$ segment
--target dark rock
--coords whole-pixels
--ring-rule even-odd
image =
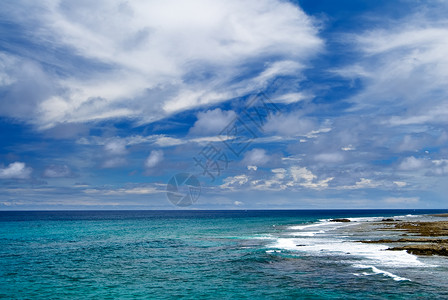
[[[440,245],[436,244],[424,244],[422,245],[408,245],[400,247],[395,247],[387,249],[388,250],[396,251],[405,250],[409,253],[411,254],[418,255],[424,255],[429,256],[433,255],[448,256],[448,251],[445,246]]]
[[[372,240],[367,240],[361,241],[359,242],[366,243],[370,243],[374,244],[383,243],[410,243],[408,242],[415,243],[436,243],[441,244],[448,243],[448,239],[425,238],[424,238],[401,238],[397,240],[388,239]]]
[[[331,219],[330,222],[350,222],[350,220],[348,219]]]
[[[382,219],[382,222],[392,222],[396,220],[389,218],[388,218],[386,219]]]

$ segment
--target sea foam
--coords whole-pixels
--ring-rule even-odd
[[[376,267],[375,266],[358,264],[359,265],[353,265],[353,267],[363,269],[371,269],[373,273],[374,274],[365,273],[364,271],[363,275],[366,275],[381,274],[385,276],[391,277],[393,280],[398,281],[411,281],[411,280],[407,278],[401,277],[390,272],[379,269]],[[358,276],[361,274],[355,273],[354,274],[354,275]]]

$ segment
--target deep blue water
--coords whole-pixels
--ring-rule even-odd
[[[269,211],[65,211],[43,212],[0,212],[0,298],[15,299],[108,298],[112,299],[157,298],[175,298],[196,299],[200,298],[247,299],[313,299],[317,298],[338,299],[382,298],[405,299],[412,297],[433,298],[448,297],[447,286],[439,275],[448,272],[444,258],[417,258],[405,253],[380,252],[373,248],[356,248],[358,244],[364,247],[376,247],[348,241],[352,235],[364,236],[369,233],[336,227],[333,223],[323,223],[318,220],[343,217],[358,218],[415,215],[446,212],[438,210],[282,210]],[[402,264],[391,264],[386,255],[394,255],[391,260]],[[320,231],[309,231],[317,227]],[[339,249],[341,245],[348,247]]]

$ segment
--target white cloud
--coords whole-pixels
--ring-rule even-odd
[[[406,135],[403,139],[403,140],[397,148],[397,150],[401,152],[404,151],[416,151],[422,146],[420,142],[416,139],[409,135]]]
[[[28,167],[27,168],[25,163],[21,162],[15,162],[10,164],[5,168],[0,168],[0,179],[26,179],[30,177],[32,170],[32,169]]]
[[[126,142],[123,140],[119,139],[115,139],[108,142],[104,145],[104,149],[108,154],[113,155],[123,155],[127,153],[126,148]]]
[[[376,188],[382,185],[382,183],[380,182],[375,181],[371,179],[364,178],[360,178],[354,185],[350,185],[342,186],[337,187],[337,189],[347,190],[360,189],[372,188]]]
[[[83,145],[103,145],[107,154],[112,155],[123,155],[127,153],[126,147],[132,145],[145,144],[143,143],[155,144],[161,147],[168,147],[181,145],[189,143],[194,143],[203,144],[211,142],[221,142],[224,140],[230,140],[235,138],[231,136],[221,137],[223,136],[209,136],[189,138],[177,138],[163,134],[159,134],[157,135],[147,135],[149,136],[134,135],[122,138],[116,137],[111,140],[110,138],[95,137],[95,136],[87,138],[84,137],[77,140],[76,143]],[[108,149],[106,150],[106,144]]]
[[[341,150],[346,151],[351,151],[356,150],[355,146],[354,148],[351,144],[344,147],[341,147]]]
[[[293,183],[295,184],[297,183],[302,186],[307,188],[314,189],[321,189],[326,188],[328,187],[328,183],[334,179],[335,178],[331,177],[321,180],[317,180],[317,176],[315,175],[309,170],[305,167],[299,167],[295,166],[290,168],[290,173],[293,179]]]
[[[31,118],[37,118],[38,105],[47,98],[56,92],[55,84],[52,82],[52,78],[45,72],[38,62],[31,61],[28,59],[22,59],[11,54],[6,54],[0,51],[0,87],[3,95],[0,104],[0,115],[20,119],[27,121]]]
[[[240,206],[244,204],[243,202],[239,201],[234,201],[234,205],[236,206]]]
[[[274,133],[283,136],[305,136],[313,131],[317,127],[314,121],[309,118],[305,117],[297,112],[295,113],[283,114],[279,114],[271,117],[264,126],[264,130],[269,133]]]
[[[145,186],[143,187],[122,188],[116,189],[87,189],[83,190],[84,193],[89,194],[114,195],[145,195],[159,193],[163,191],[157,188],[158,187],[149,186]]]
[[[278,168],[276,169],[272,169],[273,174],[274,172],[274,177],[277,179],[284,179],[286,175],[286,169],[282,168]]]
[[[401,188],[406,186],[407,184],[406,182],[400,181],[394,181],[393,183],[397,186]]]
[[[334,152],[330,153],[322,153],[314,156],[314,160],[318,162],[325,163],[336,163],[340,162],[344,160],[344,155],[341,153],[337,152]]]
[[[331,131],[333,129],[330,127],[323,127],[316,130],[313,130],[306,135],[304,135],[308,138],[314,138],[318,136],[318,134],[325,133],[327,133]],[[306,142],[306,140],[302,140],[301,138],[300,142]]]
[[[305,100],[309,100],[315,97],[313,95],[309,93],[304,93],[296,92],[294,93],[289,93],[274,97],[271,98],[271,101],[275,103],[280,103],[289,104],[299,102]]]
[[[245,153],[242,163],[248,166],[252,165],[259,166],[260,166],[264,165],[269,162],[270,158],[266,153],[267,152],[263,149],[254,149]]]
[[[105,156],[104,160],[102,164],[102,168],[115,168],[125,166],[127,163],[126,159],[124,156],[128,153],[126,148],[127,144],[124,139],[116,138],[112,138],[114,139],[109,139],[105,142],[103,147],[104,149]]]
[[[210,136],[191,138],[175,138],[163,135],[159,135],[156,139],[155,142],[158,146],[163,147],[167,147],[180,145],[184,144],[191,143],[205,144],[211,142],[221,142],[227,140],[231,140],[235,138],[231,136],[221,137],[223,136]]]
[[[223,111],[218,108],[213,110],[209,110],[205,112],[199,112],[197,115],[197,120],[194,124],[192,128],[190,129],[189,133],[193,135],[215,135],[220,133],[228,124],[232,122],[236,115],[234,111]]]
[[[400,163],[399,168],[401,170],[408,171],[413,170],[417,170],[425,167],[428,165],[428,161],[426,159],[420,158],[416,158],[412,156],[406,158]]]
[[[163,159],[164,158],[164,154],[162,150],[153,150],[147,158],[145,162],[145,167],[148,168],[153,168],[159,164]]]
[[[416,112],[415,115],[407,116],[394,116],[389,119],[386,123],[394,126],[407,125],[419,124],[434,123],[446,123],[448,119],[448,104],[444,103],[438,103],[437,107],[433,107],[426,110],[426,109],[422,112]]]
[[[432,161],[433,165],[429,173],[430,175],[434,175],[439,176],[448,175],[448,159],[442,159],[438,160],[434,160]]]
[[[250,172],[247,174],[242,174],[226,178],[220,188],[232,191],[239,191],[247,189],[251,190],[270,191],[300,191],[304,189],[315,190],[319,191],[324,190],[332,190],[336,191],[351,190],[379,189],[384,190],[394,190],[398,188],[402,188],[408,185],[406,182],[400,181],[380,180],[361,177],[349,185],[344,185],[338,184],[339,180],[332,176],[317,175],[317,172],[313,173],[309,168],[296,165],[286,168],[280,168],[272,169],[270,175],[262,172]],[[340,180],[345,178],[336,178]]]
[[[446,83],[448,79],[448,55],[448,31],[446,14],[441,18],[435,16],[436,12],[424,3],[420,3],[419,13],[400,20],[399,22],[384,22],[384,27],[363,32],[354,36],[350,36],[350,41],[355,41],[355,45],[362,54],[358,61],[344,69],[336,71],[341,75],[353,79],[361,78],[364,88],[360,93],[350,99],[357,104],[353,109],[375,109],[380,105],[387,108],[388,115],[384,117],[383,124],[394,126],[403,126],[417,124],[447,124],[448,114]]]
[[[375,188],[381,185],[379,182],[376,182],[370,179],[362,178],[359,179],[361,180],[355,183],[356,187],[361,189],[362,188]]]
[[[92,64],[86,73],[81,66],[74,73],[70,61],[63,65],[62,61],[46,58],[50,64],[57,62],[65,75],[63,79],[55,76],[57,72],[29,77],[35,81],[42,80],[44,88],[36,93],[34,109],[31,114],[4,112],[32,122],[41,128],[49,128],[58,123],[71,122],[85,122],[113,118],[131,118],[142,123],[151,122],[178,111],[219,102],[243,95],[262,87],[270,79],[280,74],[290,74],[300,79],[300,71],[309,59],[318,53],[323,46],[312,20],[297,6],[288,2],[277,0],[226,0],[208,1],[204,0],[182,1],[136,1],[128,2],[107,0],[74,2],[62,1],[45,1],[37,5],[28,1],[19,1],[4,7],[2,14],[34,33],[32,42],[42,48],[73,50],[72,55]],[[2,84],[9,84],[21,77],[11,71],[0,75]],[[247,65],[257,61],[261,64],[255,72]],[[271,63],[264,64],[268,56]]]
[[[175,138],[167,136],[162,135],[160,136],[159,136],[155,142],[158,145],[162,147],[167,147],[180,145],[186,143],[186,141],[182,139]]]
[[[329,187],[328,183],[334,179],[332,176],[321,180],[309,170],[305,167],[293,166],[288,169],[280,168],[270,170],[273,174],[269,177],[263,176],[265,178],[255,178],[253,173],[250,175],[243,174],[225,178],[224,183],[219,188],[233,190],[240,190],[244,188],[259,190],[271,190],[275,191],[288,190],[296,190],[299,188],[303,188],[317,190],[325,189]]]
[[[15,81],[8,73],[12,70],[7,70],[16,62],[13,57],[10,56],[2,53],[0,53],[0,87],[8,86],[14,83]]]
[[[223,180],[225,182],[219,187],[226,189],[233,189],[236,185],[237,187],[245,184],[249,181],[249,177],[248,176],[243,174],[244,175],[235,175],[237,176],[228,177]]]

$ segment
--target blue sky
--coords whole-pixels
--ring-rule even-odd
[[[166,184],[174,174],[187,173],[197,176],[202,188],[200,197],[190,209],[339,208],[446,208],[448,189],[448,55],[448,4],[444,1],[354,1],[306,0],[289,2],[276,0],[232,1],[33,1],[20,0],[3,2],[0,17],[0,210],[45,209],[176,209],[166,196]],[[258,124],[251,119],[250,100],[270,108]],[[209,166],[205,172],[198,160]]]

